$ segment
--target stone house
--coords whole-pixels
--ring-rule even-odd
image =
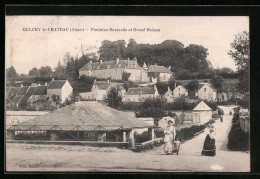
[[[51,97],[51,96],[55,95],[59,96],[62,103],[63,103],[67,100],[65,99],[69,99],[71,94],[72,94],[73,90],[73,89],[69,82],[67,81],[69,80],[55,80],[53,79],[50,83],[48,87],[47,88],[47,95]]]
[[[188,91],[184,86],[180,85],[178,85],[173,91],[173,97],[175,98],[179,98],[183,96],[188,96]]]
[[[107,81],[108,82],[102,81],[95,81],[91,89],[91,92],[87,92],[79,93],[81,100],[87,100],[91,101],[94,100],[105,101],[110,90],[114,87],[119,87],[119,93],[122,97],[126,92],[127,91],[123,88],[123,84],[121,83],[114,83]]]
[[[209,83],[203,83],[199,84],[199,87],[197,91],[196,92],[195,96],[198,96],[199,100],[200,99],[211,101],[216,101],[217,99],[217,90]]]
[[[132,60],[129,59],[125,60],[120,60],[118,57],[116,60],[106,61],[103,62],[101,59],[100,62],[91,63],[93,62],[91,61],[84,66],[79,70],[79,75],[82,76],[84,75],[94,77],[101,78],[118,80],[122,80],[124,75],[126,74],[130,74],[129,78],[128,79],[129,81],[138,82],[148,82],[148,77],[147,72],[143,68],[138,65],[136,57]]]
[[[156,86],[155,84],[154,87],[143,87],[133,88],[129,88],[127,92],[123,98],[123,102],[142,102],[146,100],[144,99],[151,98],[160,97]]]
[[[167,92],[162,96],[165,100],[166,99],[167,102],[173,102],[173,93],[168,85],[168,89]]]
[[[155,65],[150,65],[147,69],[148,75],[150,78],[150,82],[166,82],[170,80],[172,77],[173,79],[173,72],[166,68],[167,67]]]

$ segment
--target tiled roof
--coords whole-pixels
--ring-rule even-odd
[[[132,60],[119,60],[117,64],[115,59],[111,61],[105,61],[101,63],[99,62],[92,63],[88,63],[79,70],[80,71],[96,70],[109,69],[123,68],[132,69],[136,69],[143,70],[143,68],[142,68],[138,65],[136,61]]]
[[[8,94],[13,96],[17,94],[21,87],[12,87],[9,92],[10,93]]]
[[[13,104],[15,105],[19,103],[23,96],[24,95],[16,95],[12,101]]]
[[[163,66],[154,65],[150,65],[148,68],[148,72],[152,72],[167,73],[171,74],[174,73],[170,71],[170,70]]]
[[[51,81],[48,87],[48,89],[61,89],[66,82],[68,80],[54,80],[56,81]]]
[[[204,84],[199,84],[199,87],[197,91],[198,91],[206,84],[208,84],[214,91],[218,91],[213,87],[214,86],[209,83],[202,83]]]
[[[97,89],[103,90],[107,90],[111,85],[115,86],[119,85],[121,86],[124,84],[118,83],[105,82],[101,81],[96,81],[96,83],[95,81],[93,85],[95,85],[99,88]]]
[[[43,130],[49,130],[52,126],[56,125],[60,128],[55,128],[55,130],[76,130],[78,129],[74,126],[80,126],[78,130],[96,130],[96,131],[101,130],[115,130],[120,128],[122,129],[141,128],[152,127],[155,125],[142,121],[135,117],[130,116],[125,113],[114,109],[97,102],[77,102],[73,104],[63,107],[44,115],[35,118],[18,124],[19,129],[29,129],[33,125],[37,125]]]
[[[21,88],[17,94],[18,95],[25,95],[27,91],[29,88],[30,87],[21,87]]]
[[[129,88],[126,94],[127,95],[131,95],[146,94],[154,94],[155,92],[155,91],[154,87],[144,87],[140,88]]]
[[[33,95],[46,95],[47,93],[47,86],[38,86],[34,92],[33,91]]]
[[[27,101],[35,91],[37,87],[30,87],[26,93],[21,100],[21,102],[27,102]]]

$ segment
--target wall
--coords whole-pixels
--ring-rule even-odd
[[[216,101],[216,93],[209,85],[205,84],[198,92],[198,97],[201,99],[203,99],[211,101]],[[206,91],[204,90],[206,87]]]
[[[186,91],[183,87],[179,86],[177,86],[173,91],[173,96],[174,98],[178,98],[182,96],[182,95],[187,96],[188,95]]]
[[[159,81],[161,82],[165,82],[170,80],[172,76],[172,74],[166,73],[160,73],[159,78],[160,78]]]
[[[69,98],[73,91],[73,89],[69,83],[70,82],[66,82],[62,88],[62,102],[65,102],[66,99]]]
[[[123,101],[124,101],[128,102],[127,101],[131,102],[129,101],[137,102],[141,102],[145,101],[145,99],[149,98],[153,98],[158,96],[159,95],[149,94],[140,94],[142,95],[136,94],[138,95],[126,95],[123,97]]]

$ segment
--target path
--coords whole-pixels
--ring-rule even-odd
[[[131,151],[114,148],[100,148],[81,146],[53,145],[14,144],[8,143],[7,146],[8,151],[7,156],[8,160],[7,169],[11,170],[22,171],[78,171],[86,172],[90,171],[113,172],[193,172],[246,172],[250,171],[250,154],[243,152],[238,152],[228,151],[226,147],[227,138],[231,125],[232,115],[224,115],[224,122],[216,121],[214,125],[217,129],[216,145],[217,149],[217,153],[215,157],[201,156],[202,146],[206,135],[203,133],[190,140],[185,142],[181,147],[179,155],[166,155],[162,154],[163,145],[152,150],[140,153],[136,153]]]

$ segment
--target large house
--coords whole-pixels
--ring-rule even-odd
[[[95,81],[91,89],[91,92],[87,92],[79,93],[80,99],[81,100],[92,100],[105,101],[107,99],[109,91],[114,87],[118,87],[119,88],[119,92],[122,97],[126,92],[127,91],[123,88],[123,84],[121,83],[114,83],[107,81],[108,82],[102,81]]]
[[[148,82],[149,78],[148,77],[147,71],[146,71],[141,67],[137,64],[137,59],[135,58],[132,60],[129,59],[125,60],[120,60],[118,57],[116,60],[108,61],[104,61],[104,63],[101,59],[100,62],[92,63],[92,61],[91,61],[84,66],[79,70],[79,75],[81,76],[85,75],[86,76],[90,76],[100,78],[112,79],[117,80],[122,80],[125,74],[126,75],[130,75],[128,79],[129,81],[140,82]]]
[[[69,82],[67,81],[69,80],[55,80],[53,79],[50,83],[48,87],[47,88],[47,95],[50,96],[55,95],[59,96],[62,103],[63,103],[67,100],[65,99],[69,99],[71,94],[72,94],[73,90],[73,89]]]
[[[196,96],[200,99],[211,101],[216,101],[217,99],[217,90],[209,83],[203,83],[199,84],[199,87],[197,91],[196,92]]]
[[[178,85],[173,91],[173,97],[175,98],[179,98],[183,96],[188,96],[188,91],[184,86],[180,85]]]
[[[169,81],[172,77],[173,79],[173,72],[166,68],[167,67],[155,65],[150,65],[147,70],[151,82],[164,82]],[[145,67],[145,64],[144,65]]]
[[[129,88],[127,92],[123,98],[123,101],[126,102],[142,102],[146,100],[148,98],[154,98],[159,96],[159,94],[156,85],[153,86],[155,87],[143,87],[133,88]]]

